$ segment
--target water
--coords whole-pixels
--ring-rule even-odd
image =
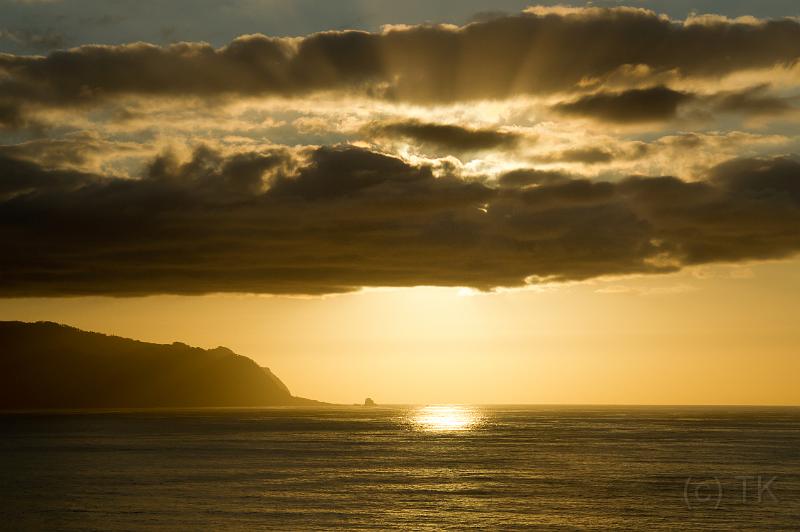
[[[88,413],[7,414],[0,416],[0,527],[9,530],[280,530],[348,528],[463,529],[467,527],[569,529],[800,529],[800,409],[732,408],[529,407],[343,408],[338,407]]]

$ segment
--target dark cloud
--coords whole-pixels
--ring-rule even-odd
[[[633,177],[614,182],[593,181],[554,172],[518,169],[494,181],[470,181],[451,176],[435,177],[430,167],[410,165],[397,158],[355,147],[283,149],[227,155],[202,147],[185,163],[167,155],[155,159],[141,179],[121,179],[48,168],[1,154],[0,231],[4,248],[0,258],[0,296],[184,294],[234,292],[319,294],[352,290],[362,286],[470,286],[482,289],[523,284],[528,276],[558,280],[580,280],[602,275],[672,271],[688,264],[780,257],[800,251],[800,161],[790,158],[735,160],[715,168],[702,181],[688,182],[672,177]]]
[[[561,172],[540,170],[523,168],[507,172],[499,176],[497,181],[500,187],[521,188],[529,186],[550,185],[562,182],[571,179],[569,175]]]
[[[543,94],[572,90],[579,84],[593,83],[627,65],[647,65],[653,74],[674,71],[683,76],[709,79],[743,69],[793,63],[800,55],[800,23],[791,19],[766,21],[756,24],[734,22],[682,25],[645,10],[628,8],[594,9],[497,17],[460,27],[427,25],[396,28],[380,33],[344,31],[318,33],[299,39],[273,38],[262,35],[242,36],[219,50],[202,43],[179,43],[163,47],[139,43],[114,46],[89,45],[51,53],[45,57],[0,55],[0,99],[12,99],[38,105],[92,104],[117,95],[197,96],[252,95],[300,96],[315,91],[354,91],[382,98],[425,103],[504,98],[525,94]],[[661,88],[622,94],[633,106],[654,104],[656,110],[627,114],[617,108],[608,115],[615,120],[659,119],[670,115],[684,96]],[[612,97],[598,96],[564,110],[615,104]]]
[[[159,156],[149,165],[145,179],[147,185],[157,188],[164,185],[176,191],[183,190],[195,198],[205,198],[208,202],[224,204],[231,202],[243,201],[260,193],[266,188],[266,179],[272,174],[289,171],[293,166],[292,156],[286,150],[281,148],[260,152],[242,153],[224,157],[217,152],[205,146],[200,146],[195,150],[191,161],[181,163],[170,153]]]
[[[511,149],[515,147],[521,139],[521,135],[511,132],[482,128],[471,128],[446,124],[427,123],[414,120],[372,124],[366,128],[367,134],[380,137],[399,137],[413,140],[417,144],[425,148],[450,152],[473,152],[486,150]]]
[[[26,120],[18,104],[9,102],[4,102],[0,99],[0,128],[17,128],[25,124]]]
[[[613,161],[615,157],[613,153],[605,148],[593,147],[588,147],[584,148],[575,148],[538,156],[534,160],[544,163],[571,162],[589,164],[598,164],[609,163]]]
[[[668,120],[676,117],[680,105],[693,100],[694,96],[690,94],[673,90],[663,86],[644,89],[635,89],[619,92],[608,93],[603,92],[581,97],[573,101],[557,104],[552,108],[560,114],[571,116],[584,117],[606,122],[623,123],[634,123],[660,121]]]
[[[92,182],[99,180],[99,177],[86,173],[53,169],[47,169],[34,162],[6,156],[0,151],[0,201],[5,202],[21,195],[48,193],[56,191],[63,193],[74,190]]]
[[[798,98],[789,98],[769,95],[769,84],[761,84],[744,90],[722,93],[712,97],[713,108],[717,111],[739,113],[751,115],[775,115],[797,110],[791,103]]]
[[[722,164],[713,169],[707,182],[687,183],[668,177],[655,179],[633,178],[620,184],[621,189],[629,198],[640,216],[658,221],[658,238],[663,240],[662,247],[683,264],[699,264],[717,261],[737,261],[751,259],[782,258],[800,251],[800,224],[800,160],[787,158],[768,159],[741,159]]]
[[[737,91],[725,91],[708,95],[677,91],[664,86],[615,92],[599,92],[554,105],[553,110],[564,115],[591,118],[602,122],[628,123],[666,121],[677,117],[683,105],[693,104],[695,111],[707,116],[710,112],[721,113],[738,113],[752,116],[781,114],[797,110],[793,103],[798,97],[788,97],[769,94],[769,84],[763,84]]]

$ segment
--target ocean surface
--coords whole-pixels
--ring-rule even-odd
[[[800,530],[800,408],[618,407],[502,407],[438,406],[430,407],[349,407],[0,414],[0,530],[172,530],[433,529],[569,529]]]

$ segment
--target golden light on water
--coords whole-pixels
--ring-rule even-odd
[[[438,405],[423,407],[414,412],[412,416],[412,421],[419,430],[430,431],[459,431],[472,429],[480,423],[482,417],[476,408],[456,405]]]

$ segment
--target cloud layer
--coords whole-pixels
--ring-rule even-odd
[[[447,153],[467,153],[498,149],[504,150],[513,149],[520,141],[522,136],[512,132],[486,128],[472,128],[449,124],[425,123],[414,120],[394,121],[370,124],[366,129],[367,134],[376,137],[401,138],[412,142],[424,148],[429,148]]]
[[[642,8],[532,8],[521,14],[485,17],[465,26],[437,25],[391,26],[379,32],[333,31],[291,38],[247,34],[218,49],[204,43],[85,45],[40,56],[0,55],[0,296],[132,295],[225,292],[320,294],[357,290],[365,286],[467,286],[484,290],[543,282],[585,280],[601,276],[669,272],[689,265],[787,257],[800,251],[800,136],[798,130],[800,23],[795,19],[767,20],[705,16],[678,22]]]
[[[495,18],[461,27],[443,25],[390,27],[380,34],[357,31],[324,32],[300,38],[275,38],[262,35],[242,36],[219,50],[203,43],[179,43],[164,47],[138,43],[114,46],[87,45],[42,56],[0,55],[0,102],[5,108],[91,104],[121,95],[201,97],[269,95],[294,98],[318,91],[347,91],[393,101],[436,103],[572,91],[579,87],[592,87],[621,69],[635,65],[655,75],[674,71],[679,77],[709,79],[741,70],[793,64],[800,55],[800,24],[796,20],[750,21],[719,19],[697,20],[690,24],[672,21],[645,9],[626,8],[558,9],[534,9],[520,15]],[[667,98],[659,113],[668,112],[674,100]]]
[[[630,177],[617,182],[596,181],[560,174],[520,170],[494,181],[470,181],[451,176],[435,177],[429,166],[408,164],[398,158],[344,145],[296,152],[287,148],[226,156],[203,147],[182,164],[169,156],[158,157],[142,179],[120,179],[76,172],[54,171],[6,156],[0,160],[3,181],[0,225],[5,251],[0,262],[0,295],[4,296],[242,292],[319,294],[355,290],[363,286],[443,285],[486,289],[546,280],[578,280],[607,275],[673,271],[689,264],[783,257],[800,250],[800,161],[785,158],[730,161],[713,169],[703,181],[688,182],[672,177]]]

